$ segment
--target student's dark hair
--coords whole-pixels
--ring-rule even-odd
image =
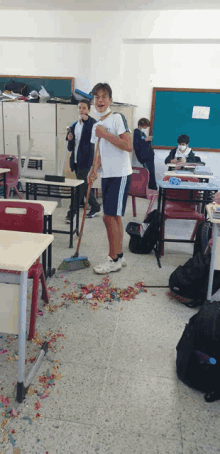
[[[91,101],[88,99],[83,99],[79,101],[78,100],[78,105],[81,103],[85,103],[88,107],[89,111],[91,106]]]
[[[139,126],[143,127],[145,126],[149,127],[150,125],[150,121],[146,118],[142,118],[140,120],[139,118],[138,124],[138,128]]]
[[[108,83],[98,83],[93,87],[92,92],[92,97],[94,98],[95,95],[97,95],[98,91],[102,89],[103,90],[108,92],[109,96],[109,98],[112,98],[112,90]]]
[[[184,143],[188,144],[190,140],[190,139],[187,135],[183,134],[184,135],[180,135],[177,140],[178,143],[181,144],[179,143]]]

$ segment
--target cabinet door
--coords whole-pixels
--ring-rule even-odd
[[[30,136],[32,137],[34,132],[35,133],[51,133],[56,134],[56,105],[54,104],[39,103],[35,104],[31,103],[29,104],[30,114]]]
[[[4,131],[0,130],[0,154],[4,154],[4,147],[3,136],[3,132]]]
[[[11,131],[5,130],[5,154],[11,154],[16,156],[18,155],[17,148],[17,138],[18,132],[16,131]],[[29,136],[28,132],[21,132],[19,133],[20,137],[21,151],[21,155],[26,155],[27,150],[29,145]]]
[[[6,131],[29,132],[29,122],[28,103],[21,102],[7,102],[9,103],[4,103],[3,108],[4,126],[4,130]]]
[[[33,155],[37,154],[38,155],[42,155],[47,160],[51,161],[55,161],[55,141],[56,137],[55,134],[51,133],[47,133],[43,132],[39,133],[35,132],[31,132],[31,137],[34,141],[31,153]]]
[[[66,127],[73,123],[73,122],[78,120],[78,107],[74,105],[57,104],[57,134],[66,134]]]

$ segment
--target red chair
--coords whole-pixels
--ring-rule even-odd
[[[136,217],[136,206],[135,199],[136,197],[145,198],[149,200],[151,200],[150,201],[144,220],[148,214],[151,210],[154,203],[157,200],[158,196],[158,192],[157,190],[153,190],[148,188],[149,178],[149,172],[146,168],[133,167],[132,170],[133,170],[131,182],[128,195],[132,196],[133,217]]]
[[[170,200],[168,199],[181,199],[186,200],[190,199],[190,190],[166,190],[166,198],[169,200],[166,200],[163,220],[162,233],[162,240],[165,236],[165,221],[168,219],[194,220],[197,221],[192,234],[190,240],[193,241],[200,221],[205,221],[205,215],[200,212],[200,203],[192,202],[192,203]],[[182,181],[186,181],[199,182],[199,179],[191,177],[183,177],[179,177]],[[193,190],[193,200],[200,200],[200,194],[198,190]],[[161,255],[162,257],[164,254],[164,242],[162,242]],[[162,181],[168,181],[170,177],[169,176],[165,176]]]
[[[15,190],[19,198],[23,198],[21,194],[19,192],[17,188],[19,177],[19,172],[18,161],[17,157],[16,157],[12,155],[6,155],[2,154],[1,156],[0,154],[0,167],[3,168],[9,168],[11,171],[6,174],[6,188],[7,186],[6,193],[6,197],[9,198],[11,189]],[[3,186],[3,181],[0,181],[0,186]]]
[[[0,202],[0,229],[3,230],[20,231],[25,232],[42,233],[44,225],[44,209],[42,205],[23,202],[13,202],[13,200],[4,200]],[[48,296],[43,267],[40,262],[40,258],[35,262],[28,271],[28,278],[33,278],[32,300],[29,333],[28,340],[32,339],[34,336],[35,323],[37,308],[37,300],[38,296],[39,280],[41,280],[42,287],[45,304],[49,304],[49,298]],[[21,274],[17,272],[1,269],[0,272],[4,272],[16,274]]]

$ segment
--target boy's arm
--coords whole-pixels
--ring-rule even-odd
[[[91,168],[88,174],[87,179],[88,184],[93,183],[97,178],[98,177],[97,174],[98,169],[101,167],[101,159],[99,145],[100,139],[98,139],[95,145],[95,153],[93,163]]]
[[[172,149],[169,154],[165,160],[165,164],[167,164],[171,162],[175,157],[175,153],[176,149]]]
[[[190,163],[190,162],[192,163],[197,162],[201,162],[201,161],[200,157],[199,160],[197,160],[195,155],[193,151],[191,150],[188,156],[187,157],[186,161]]]
[[[132,152],[133,148],[132,143],[132,137],[130,133],[129,132],[125,132],[117,136],[114,135],[105,130],[104,126],[100,125],[99,124],[96,128],[96,132],[95,133],[97,137],[102,138],[103,138],[108,141],[113,145],[118,148],[124,151]]]

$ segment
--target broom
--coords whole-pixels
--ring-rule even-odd
[[[82,237],[85,220],[86,215],[86,211],[90,192],[93,182],[89,183],[87,193],[82,220],[81,225],[78,241],[78,242],[75,254],[69,258],[67,258],[63,259],[63,262],[59,265],[58,270],[69,271],[73,271],[89,267],[90,266],[90,262],[88,261],[88,257],[84,256],[79,256],[79,249]],[[93,164],[93,166],[98,157],[99,151],[99,145],[100,139],[99,137],[95,148],[95,154]]]

